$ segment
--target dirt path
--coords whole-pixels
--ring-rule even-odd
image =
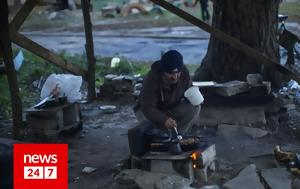
[[[98,107],[108,103],[99,102],[95,102],[91,104],[86,104],[82,106],[83,122],[84,122],[83,131],[78,133],[74,136],[64,139],[64,142],[69,143],[69,189],[76,189],[109,188],[112,182],[112,176],[114,167],[123,160],[129,157],[129,151],[127,137],[127,130],[136,124],[136,120],[133,113],[131,105],[118,105],[118,112],[111,114],[104,114]],[[96,171],[88,175],[84,175],[81,173],[82,169],[87,166],[97,168]]]

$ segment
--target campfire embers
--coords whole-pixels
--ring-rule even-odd
[[[199,166],[196,165],[198,164],[197,161],[201,154],[200,153],[202,152],[198,151],[197,152],[193,152],[190,156],[191,159],[193,164],[193,168],[195,169]]]

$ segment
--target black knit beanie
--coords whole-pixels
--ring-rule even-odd
[[[162,72],[170,72],[175,69],[181,70],[183,66],[183,57],[178,51],[174,50],[171,50],[162,55],[160,62],[160,67]]]

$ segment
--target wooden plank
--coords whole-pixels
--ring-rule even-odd
[[[39,0],[27,0],[23,6],[21,8],[13,19],[10,24],[10,32],[11,36],[15,34],[20,28],[28,16],[36,5],[37,5],[38,1]]]
[[[33,107],[30,108],[26,110],[26,114],[27,113],[38,115],[42,115],[53,114],[62,109],[72,106],[74,106],[75,103],[67,103],[62,105],[61,105],[50,108],[44,109],[37,109]]]
[[[8,12],[8,7],[7,0],[1,0],[0,3],[0,31],[1,41],[0,45],[3,52],[3,58],[5,65],[10,92],[11,101],[13,118],[13,138],[17,140],[20,136],[21,129],[22,125],[22,104],[19,92],[17,77],[13,62],[13,56],[11,42],[9,33]]]
[[[299,82],[300,82],[300,80],[299,76],[280,64],[273,60],[267,57],[261,53],[247,45],[241,42],[235,38],[207,24],[199,19],[184,11],[168,2],[164,0],[150,0],[154,3],[161,6],[162,7],[178,16],[196,26],[204,30],[209,33],[214,37],[228,44],[232,47],[238,50],[239,50],[246,55],[257,60],[263,64],[265,64],[273,67],[278,71],[284,74],[286,74],[293,78]]]
[[[18,33],[17,33],[13,36],[12,40],[13,42],[22,47],[43,58],[46,60],[47,60],[65,70],[73,74],[77,75],[86,76],[86,71],[72,64],[55,54],[50,51],[42,46],[29,39],[23,35]]]
[[[88,101],[91,101],[96,98],[95,85],[95,74],[96,64],[94,54],[94,47],[93,40],[92,27],[89,10],[90,4],[88,0],[81,0],[83,16],[84,18],[85,33],[86,39],[86,43],[85,47],[87,55],[88,69],[87,79],[88,85]]]

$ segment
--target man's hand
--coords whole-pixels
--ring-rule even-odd
[[[171,118],[168,118],[165,122],[164,124],[166,128],[170,129],[176,127],[177,127],[177,122]]]

